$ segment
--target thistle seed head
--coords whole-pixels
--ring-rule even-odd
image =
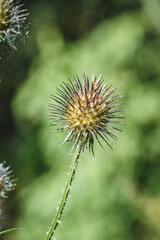
[[[22,33],[22,29],[24,28],[24,24],[28,15],[27,10],[22,8],[23,6],[23,4],[19,4],[19,1],[15,0],[0,0],[0,43],[2,42],[6,43],[9,47],[15,48],[14,44],[16,37]]]
[[[3,197],[7,197],[8,192],[9,192],[15,188],[16,184],[15,182],[17,181],[14,179],[12,179],[11,172],[12,174],[12,170],[10,170],[10,166],[6,167],[3,165],[5,165],[4,163],[0,163],[0,195]]]
[[[68,131],[68,135],[66,137],[62,142],[62,144],[69,140],[74,142],[73,146],[71,150],[73,150],[76,145],[81,143],[83,151],[88,144],[90,150],[93,152],[94,141],[96,140],[103,149],[102,140],[108,144],[112,148],[113,143],[110,138],[117,140],[118,138],[114,132],[123,131],[116,127],[116,125],[123,124],[119,120],[126,118],[118,114],[125,109],[117,109],[120,105],[125,104],[118,100],[122,97],[119,93],[115,95],[116,87],[112,89],[112,86],[109,82],[105,83],[101,74],[98,79],[93,75],[90,82],[89,79],[84,73],[83,75],[83,84],[77,75],[71,82],[70,78],[68,83],[63,83],[60,88],[57,89],[57,96],[51,96],[55,103],[49,104],[50,110],[50,118],[51,122],[50,126],[61,126],[55,131],[62,132]]]

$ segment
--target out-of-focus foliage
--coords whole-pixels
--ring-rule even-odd
[[[11,138],[6,140],[8,152],[2,151],[2,156],[10,160],[19,179],[19,186],[10,211],[15,215],[14,227],[22,227],[26,229],[8,235],[8,240],[33,240],[45,238],[45,233],[49,227],[59,201],[66,177],[63,173],[67,171],[70,161],[69,151],[72,144],[68,143],[58,148],[58,142],[64,138],[61,134],[48,134],[54,130],[48,126],[48,106],[50,95],[55,93],[56,89],[61,83],[76,74],[80,77],[84,71],[90,77],[93,71],[97,76],[102,72],[105,81],[112,80],[114,86],[118,85],[118,90],[125,94],[128,111],[126,115],[128,119],[124,134],[119,134],[120,139],[116,144],[114,151],[109,149],[105,152],[97,146],[95,150],[95,159],[88,151],[82,156],[69,201],[62,222],[63,227],[57,230],[56,239],[63,240],[81,239],[94,240],[160,240],[160,234],[159,228],[160,222],[160,154],[159,141],[160,131],[159,118],[160,98],[159,94],[160,80],[160,37],[157,27],[157,18],[152,21],[155,9],[154,4],[148,8],[147,1],[142,1],[142,8],[131,12],[126,10],[112,15],[95,26],[84,36],[75,41],[66,41],[59,26],[55,21],[56,15],[50,4],[32,8],[31,12],[33,25],[27,47],[28,55],[34,52],[33,44],[29,42],[32,38],[36,49],[28,72],[23,83],[17,85],[17,89],[12,98],[10,111],[14,122],[15,133]],[[23,75],[23,69],[19,75]]]

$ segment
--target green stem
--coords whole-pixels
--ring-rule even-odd
[[[82,146],[80,143],[77,147],[77,148],[74,155],[73,156],[72,162],[70,168],[67,181],[63,192],[62,198],[58,207],[57,211],[50,228],[48,232],[45,240],[51,240],[53,237],[55,233],[55,231],[57,227],[60,223],[61,218],[68,198],[69,193],[71,189],[71,187],[75,174],[76,169],[78,165],[78,162],[80,155],[82,147]]]

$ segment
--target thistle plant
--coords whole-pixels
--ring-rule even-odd
[[[0,196],[5,198],[8,197],[8,193],[13,190],[14,190],[14,189],[16,185],[16,180],[12,177],[11,173],[14,171],[10,170],[10,166],[5,167],[5,163],[0,163]]]
[[[118,138],[115,132],[123,132],[115,125],[125,125],[121,120],[126,118],[119,113],[126,110],[119,108],[124,102],[119,101],[122,96],[118,93],[115,93],[117,87],[113,88],[110,82],[105,83],[103,78],[100,74],[99,78],[93,75],[91,81],[83,73],[83,82],[81,82],[78,76],[74,77],[72,81],[69,79],[68,83],[63,83],[60,88],[57,88],[57,95],[50,98],[55,102],[49,104],[50,110],[50,118],[51,122],[50,126],[56,126],[57,128],[55,132],[67,132],[67,137],[60,143],[63,144],[68,141],[73,142],[71,153],[75,150],[65,186],[62,197],[55,216],[45,239],[49,240],[53,238],[57,227],[61,222],[61,219],[68,197],[78,164],[79,158],[87,147],[94,155],[94,144],[95,140],[104,150],[103,142],[107,144],[111,149],[113,145],[112,139],[117,140]]]
[[[16,179],[13,178],[12,173],[14,171],[10,170],[10,166],[5,167],[5,162],[1,163],[0,164],[0,201],[1,201],[2,198],[6,198],[8,197],[8,193],[13,190],[15,189],[16,183]],[[13,229],[8,229],[3,231],[0,231],[0,240],[1,238],[1,236],[8,232],[10,232],[14,230],[16,230],[16,228],[11,228]],[[0,202],[1,204],[0,207],[0,217],[1,219],[3,214],[2,207],[2,203]],[[1,224],[3,223],[0,223],[0,230],[1,230]]]
[[[13,48],[16,49],[15,45],[14,44],[17,36],[22,34],[22,30],[24,29],[24,24],[28,15],[28,13],[26,9],[23,9],[23,4],[19,4],[19,1],[15,0],[0,0],[0,45],[2,42],[5,43],[9,48]]]

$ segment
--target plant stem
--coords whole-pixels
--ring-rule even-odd
[[[69,195],[70,189],[71,191],[71,186],[74,178],[76,169],[78,165],[78,162],[80,155],[82,147],[82,146],[80,143],[77,147],[77,148],[73,157],[69,171],[67,180],[63,193],[60,203],[58,207],[57,211],[50,228],[48,232],[45,240],[49,240],[53,239],[54,234],[57,227],[60,223],[61,218]]]

